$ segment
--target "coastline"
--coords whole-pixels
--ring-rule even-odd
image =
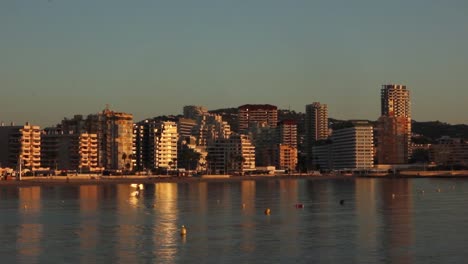
[[[418,178],[457,178],[468,179],[468,173],[440,173],[436,174],[414,173],[408,174],[398,174],[374,175],[370,174],[366,175],[339,175],[341,174],[331,175],[293,174],[289,175],[268,175],[246,176],[233,176],[227,177],[224,175],[219,175],[222,177],[184,177],[160,175],[144,176],[131,175],[117,176],[76,175],[70,176],[49,176],[23,177],[22,181],[10,180],[0,180],[0,187],[5,186],[16,186],[20,187],[35,186],[55,186],[53,185],[63,186],[98,185],[132,184],[133,183],[141,184],[168,183],[187,183],[210,182],[229,182],[252,181],[262,181],[290,179],[323,180],[337,180],[335,179],[349,180],[359,178],[401,179]]]
[[[264,176],[236,176],[221,178],[180,177],[174,176],[139,176],[129,175],[127,176],[58,176],[36,177],[24,177],[21,181],[11,180],[4,180],[0,181],[0,186],[16,186],[20,187],[25,186],[50,186],[54,185],[67,186],[92,185],[103,185],[126,184],[131,184],[135,183],[140,184],[169,183],[187,183],[210,182],[229,182],[252,181],[266,181],[271,180],[294,179],[322,180],[343,179],[353,179],[357,176],[327,175],[322,176],[312,175],[286,175]]]

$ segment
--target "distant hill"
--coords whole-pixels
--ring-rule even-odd
[[[412,120],[412,132],[415,134],[419,134],[431,140],[431,141],[435,141],[443,136],[448,136],[458,138],[468,139],[468,125],[462,124],[453,125],[445,123],[439,121],[419,122]]]
[[[453,125],[438,121],[420,122],[413,120],[412,123],[412,132],[421,136],[413,139],[416,143],[435,143],[441,136],[459,137],[468,140],[468,125],[463,124]],[[305,113],[298,112],[282,109],[278,109],[278,121],[287,120],[295,120],[298,125],[298,134],[300,135],[305,133],[304,123],[305,117]],[[212,110],[208,112],[218,114],[222,116],[224,120],[230,124],[233,131],[237,131],[238,126],[237,121],[237,108],[226,108],[222,109]],[[329,118],[329,127],[332,129],[338,129],[344,127],[349,126],[349,120],[342,120],[331,118]],[[376,121],[372,120],[368,120],[371,124],[376,125]]]

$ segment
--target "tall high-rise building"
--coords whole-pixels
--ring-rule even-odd
[[[312,166],[314,158],[313,157],[312,148],[317,141],[326,140],[329,134],[328,129],[328,110],[326,104],[322,104],[318,102],[311,103],[313,104],[306,105],[305,126],[305,139],[306,147],[307,165],[310,169]]]
[[[133,152],[133,115],[131,114],[120,112],[116,112],[106,109],[96,116],[88,116],[88,119],[92,119],[89,133],[94,133],[98,135],[99,151],[99,167],[103,167],[110,170],[132,170],[134,153]]]
[[[380,164],[403,164],[408,162],[411,154],[410,146],[411,142],[411,120],[410,97],[410,91],[403,85],[388,84],[386,85],[382,85],[381,92],[381,116],[378,121],[377,130],[377,159]]]
[[[276,106],[266,104],[262,105],[252,104],[247,104],[238,107],[238,115],[239,131],[245,133],[253,123],[259,123],[259,124],[263,123],[267,125],[272,128],[274,128],[277,126],[278,118],[278,110]]]
[[[41,146],[40,127],[27,124],[23,126],[0,126],[0,159],[1,167],[17,168],[19,160],[22,161],[23,168],[33,171],[39,170],[41,165]]]

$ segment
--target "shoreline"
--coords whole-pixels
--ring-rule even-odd
[[[165,176],[89,176],[85,177],[81,176],[57,176],[35,177],[24,177],[21,181],[11,180],[0,180],[0,187],[5,186],[53,186],[57,185],[64,186],[97,185],[134,184],[132,183],[141,184],[168,183],[188,183],[211,182],[222,182],[261,181],[291,179],[326,180],[339,179],[353,179],[357,176],[327,175],[323,176],[311,175],[277,175],[273,176],[234,176],[227,178],[211,178],[189,177]]]
[[[20,181],[12,180],[0,180],[0,187],[5,186],[23,187],[32,186],[69,186],[92,185],[105,185],[128,184],[136,183],[139,184],[171,183],[188,183],[211,182],[223,182],[258,181],[262,181],[290,179],[323,180],[335,180],[339,179],[346,180],[353,180],[357,178],[402,179],[429,178],[459,178],[468,179],[468,174],[459,174],[419,175],[381,175],[377,176],[369,175],[306,175],[298,175],[271,175],[249,176],[240,176],[222,177],[218,178],[214,177],[210,178],[194,177],[182,177],[161,175],[157,176],[138,176],[134,175],[116,176],[97,176],[89,175],[85,176],[81,175],[75,176],[53,176],[25,177]]]

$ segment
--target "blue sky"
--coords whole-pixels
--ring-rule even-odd
[[[163,114],[179,114],[187,104],[205,105],[210,109],[238,106],[247,103],[267,103],[304,112],[305,105],[317,101],[328,104],[330,117],[352,119],[377,119],[380,113],[380,85],[386,83],[406,84],[412,93],[412,117],[417,120],[438,120],[454,123],[467,123],[468,95],[468,1],[402,0],[387,1],[373,0],[286,0],[240,0],[234,1],[204,0],[1,0],[0,8],[0,121],[21,123],[28,121],[44,126],[56,124],[64,117],[98,112],[108,104],[115,110],[133,113],[136,120]]]

